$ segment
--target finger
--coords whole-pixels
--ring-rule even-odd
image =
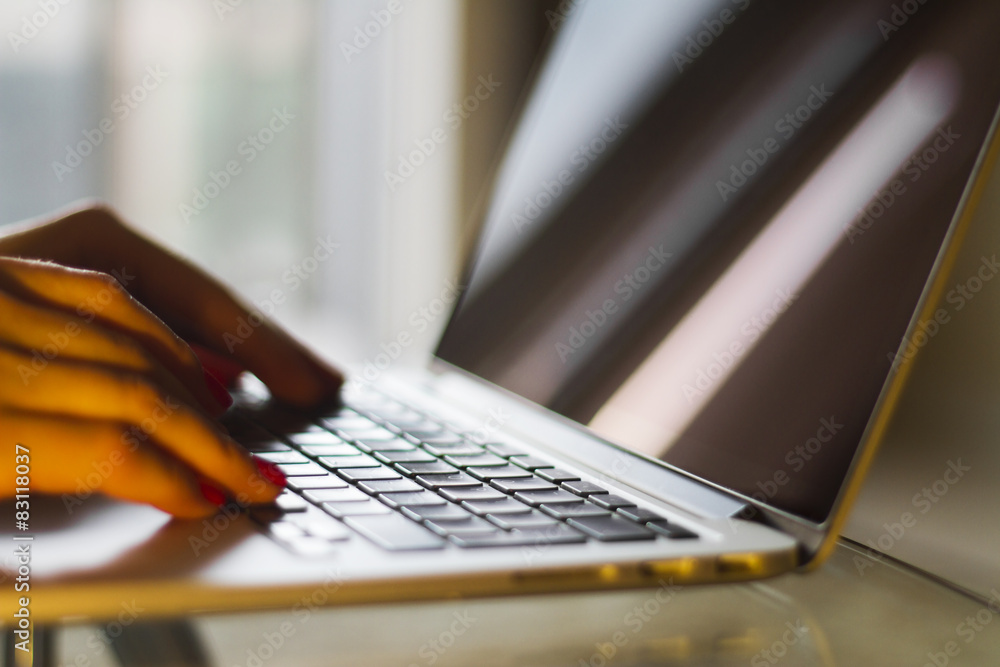
[[[46,263],[0,258],[0,288],[12,292],[5,301],[0,301],[0,311],[19,312],[38,328],[48,331],[51,338],[60,341],[79,331],[105,329],[119,332],[134,340],[182,383],[198,402],[213,414],[221,414],[233,401],[207,378],[197,358],[189,346],[152,313],[126,292],[114,277],[97,272],[73,269]],[[115,341],[111,335],[103,335],[104,340],[114,346]],[[107,350],[107,346],[94,343],[96,347]],[[41,345],[54,344],[50,339]],[[28,301],[36,308],[28,308]]]
[[[171,394],[190,405],[201,404],[218,414],[223,409],[208,393],[202,382],[195,385],[202,390],[200,400],[175,376],[168,371],[138,342],[125,333],[105,328],[97,323],[87,323],[76,316],[22,302],[0,291],[0,342],[31,356],[30,364],[17,366],[19,379],[26,386],[57,357],[69,360],[89,362],[145,374]]]
[[[213,480],[232,495],[245,494],[253,502],[269,502],[277,496],[282,487],[262,477],[255,461],[243,448],[221,431],[215,423],[165,391],[143,375],[129,371],[55,358],[44,371],[34,378],[27,389],[9,382],[0,384],[0,404],[14,409],[36,413],[124,423],[128,427],[123,439],[129,444],[154,442],[208,480]],[[27,358],[24,354],[9,348],[0,348],[0,376],[16,373],[18,364],[24,364]]]
[[[143,443],[133,447],[125,442],[126,428],[114,422],[85,420],[8,411],[0,413],[0,419],[4,424],[4,448],[13,452],[13,444],[20,444],[30,452],[31,490],[43,493],[62,494],[65,507],[70,513],[94,491],[125,500],[147,503],[178,517],[193,518],[211,515],[217,510],[218,492],[201,482],[192,469],[154,446]],[[13,470],[4,479],[15,480]]]

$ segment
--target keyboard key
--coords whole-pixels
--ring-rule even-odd
[[[337,474],[344,479],[350,482],[359,482],[365,480],[399,480],[403,478],[398,472],[387,467],[382,467],[378,468],[345,468],[337,470]]]
[[[470,501],[477,500],[481,501],[498,500],[508,498],[505,494],[492,488],[484,486],[468,487],[446,488],[440,490],[439,493],[443,496],[455,502]]]
[[[411,419],[404,417],[400,419],[393,419],[388,421],[394,423],[404,431],[408,433],[431,435],[439,434],[445,430],[443,426],[420,415],[419,418]]]
[[[287,451],[283,452],[266,452],[256,453],[255,457],[277,464],[300,463],[309,463],[308,459],[300,453],[295,451]]]
[[[423,448],[430,453],[436,456],[442,457],[447,456],[467,456],[476,455],[484,453],[484,449],[477,445],[468,444],[446,445],[428,445],[424,444]]]
[[[507,461],[493,454],[479,454],[467,456],[446,456],[445,461],[454,466],[461,468],[476,467],[503,466],[507,465]]]
[[[537,491],[558,490],[557,486],[547,481],[536,478],[531,478],[527,479],[498,479],[491,482],[491,486],[507,493],[515,493],[521,491]]]
[[[569,481],[575,481],[580,479],[579,476],[564,470],[556,468],[544,468],[542,469],[537,469],[537,475],[549,481],[559,483]]]
[[[425,525],[431,530],[443,536],[454,535],[489,534],[498,532],[497,527],[483,519],[470,515],[465,518],[456,520],[430,519],[425,520]]]
[[[462,444],[466,442],[462,437],[456,434],[447,432],[442,429],[439,433],[430,433],[411,430],[406,432],[419,438],[424,443],[428,445],[439,445]]]
[[[655,539],[655,534],[646,528],[619,516],[604,516],[569,518],[568,524],[601,541],[619,541],[648,540]]]
[[[596,494],[602,494],[609,493],[607,490],[596,484],[584,481],[570,481],[562,484],[562,488],[574,493],[585,497]]]
[[[268,533],[277,539],[283,541],[293,540],[304,536],[305,532],[300,527],[289,521],[278,521],[267,524],[267,529]]]
[[[422,450],[411,448],[410,450],[394,451],[374,451],[373,456],[378,460],[388,464],[395,463],[412,463],[433,462],[437,460],[430,454]]]
[[[507,546],[528,546],[537,544],[537,537],[516,531],[512,532],[497,531],[493,533],[478,533],[450,535],[448,539],[458,546],[464,548],[491,548]]]
[[[505,443],[490,443],[485,445],[486,449],[498,456],[505,458],[524,455],[524,451]]]
[[[268,452],[291,451],[289,445],[277,439],[260,439],[250,440],[238,439],[238,441],[247,450],[255,453]]]
[[[433,492],[423,490],[419,492],[405,493],[392,493],[379,495],[378,499],[388,506],[396,509],[400,509],[405,506],[420,506],[443,505],[448,503],[445,499]]]
[[[330,418],[323,418],[319,420],[322,425],[334,431],[343,430],[348,431],[370,429],[375,425],[370,420],[355,413],[351,413],[347,416]]]
[[[336,489],[313,489],[304,491],[305,497],[312,502],[319,504],[325,502],[338,502],[365,501],[369,500],[369,496],[358,489],[351,487]]]
[[[321,505],[322,509],[339,518],[343,518],[348,516],[377,515],[392,514],[393,510],[385,505],[373,499],[370,498],[363,502],[325,502]]]
[[[610,494],[601,494],[588,497],[590,501],[599,506],[611,510],[615,510],[621,508],[634,507],[635,503],[616,495]]]
[[[434,549],[442,548],[445,544],[444,540],[416,523],[396,513],[385,515],[348,517],[344,520],[347,525],[378,545],[388,550],[411,550]]]
[[[295,477],[288,478],[288,487],[296,490],[311,489],[331,489],[346,488],[349,484],[333,474],[328,472],[325,476]]]
[[[365,454],[361,454],[354,456],[325,456],[319,458],[319,462],[327,468],[334,470],[345,468],[354,468],[381,467],[381,464],[375,459]]]
[[[419,483],[427,488],[436,489],[456,487],[477,486],[482,486],[481,482],[463,473],[456,473],[452,474],[442,474],[420,475],[414,478]]]
[[[315,445],[305,446],[301,447],[302,451],[309,455],[314,457],[331,456],[356,456],[361,454],[360,450],[352,445],[344,443],[345,444]]]
[[[543,504],[540,509],[556,519],[566,519],[575,517],[594,516],[611,516],[611,511],[598,507],[590,503],[576,504],[548,505]]]
[[[415,445],[399,437],[387,440],[359,440],[355,443],[361,448],[371,452],[387,452],[410,451],[416,449]]]
[[[394,427],[404,431],[410,428],[419,430],[423,426],[435,424],[429,421],[424,415],[412,410],[407,410],[396,413],[385,419],[388,427]]]
[[[368,428],[361,430],[341,430],[337,432],[341,434],[347,439],[353,442],[383,442],[383,443],[397,440],[398,436],[387,429],[372,426],[372,428]]]
[[[277,498],[274,502],[275,506],[284,512],[300,512],[304,511],[310,506],[306,500],[301,496],[289,490],[284,490]]]
[[[529,544],[539,547],[558,544],[570,544],[586,542],[586,535],[560,522],[556,522],[549,526],[534,528],[527,527],[515,530],[517,534],[531,540]]]
[[[697,534],[685,528],[670,523],[665,520],[650,521],[645,525],[649,528],[671,539],[694,539],[699,538]]]
[[[459,520],[468,518],[472,516],[468,511],[454,504],[449,503],[444,505],[434,506],[409,506],[402,509],[403,513],[416,521],[429,520]]]
[[[633,506],[620,508],[618,512],[624,516],[634,521],[641,523],[645,523],[651,521],[667,521],[664,517],[653,511],[643,508]]]
[[[402,478],[392,479],[370,480],[360,482],[358,485],[362,490],[373,495],[381,493],[387,493],[410,492],[423,491],[422,487],[409,479]]]
[[[554,466],[543,459],[534,456],[524,455],[510,457],[510,463],[511,463],[532,471],[545,468],[553,468]]]
[[[534,510],[527,514],[515,514],[487,515],[486,519],[500,528],[506,530],[536,528],[541,528],[561,523],[556,519],[540,512]]]
[[[344,444],[343,440],[328,431],[316,428],[318,429],[305,432],[286,435],[285,438],[294,445],[300,447],[318,445],[329,445]]]
[[[532,473],[520,467],[509,465],[495,467],[477,467],[465,469],[468,474],[479,479],[488,482],[497,479],[532,478]]]
[[[434,461],[425,463],[398,463],[394,464],[395,468],[407,476],[412,476],[426,474],[442,474],[457,473],[458,469],[441,461]]]
[[[286,477],[311,476],[325,476],[329,473],[324,468],[315,463],[309,462],[305,463],[275,464],[284,473]]]
[[[536,507],[545,504],[555,505],[556,504],[566,504],[581,503],[584,501],[580,497],[560,489],[545,491],[525,491],[516,493],[515,498],[520,501]]]
[[[500,515],[523,514],[527,514],[532,512],[531,508],[509,497],[503,496],[502,499],[494,500],[468,500],[461,502],[462,506],[475,514],[482,516],[489,514]]]
[[[346,526],[318,508],[309,505],[307,511],[287,516],[286,521],[297,526],[308,535],[332,541],[339,541],[348,539],[352,533]]]

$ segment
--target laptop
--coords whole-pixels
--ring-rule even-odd
[[[30,615],[35,623],[66,619],[287,607],[303,612],[325,605],[733,582],[816,568],[830,552],[919,350],[959,311],[949,297],[951,260],[968,226],[982,223],[976,201],[1000,151],[995,124],[1000,85],[993,73],[1000,8],[969,2],[917,5],[854,0],[846,3],[632,3],[585,3],[566,12],[508,139],[451,316],[426,367],[398,369],[378,358],[347,380],[341,405],[323,414],[296,415],[268,402],[265,389],[248,377],[227,420],[234,437],[287,473],[290,487],[273,507],[241,507],[234,501],[204,521],[176,521],[154,509],[93,496],[72,499],[31,496]],[[5,585],[20,576],[16,560],[5,558]],[[15,614],[17,600],[5,595],[4,613]]]

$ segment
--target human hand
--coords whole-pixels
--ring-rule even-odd
[[[257,374],[277,399],[305,410],[335,400],[342,378],[277,328],[265,322],[229,354],[222,338],[250,313],[210,277],[125,227],[111,211],[99,206],[85,208],[44,224],[34,225],[0,240],[0,442],[8,453],[0,457],[0,496],[14,494],[14,446],[19,443],[30,449],[32,491],[73,494],[82,485],[124,499],[144,501],[181,517],[205,516],[230,495],[253,503],[273,500],[284,481],[279,470],[263,461],[256,461],[212,419],[225,411],[228,394],[206,374],[186,339]]]

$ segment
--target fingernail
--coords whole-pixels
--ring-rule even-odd
[[[225,409],[227,409],[232,406],[234,402],[233,398],[219,380],[206,370],[203,369],[203,372],[207,386],[214,399]]]
[[[287,479],[283,472],[274,464],[268,461],[255,457],[254,458],[255,463],[260,473],[263,477],[277,486],[283,489],[287,484]]]
[[[200,481],[199,484],[202,495],[211,503],[216,506],[222,506],[226,501],[226,494],[219,488],[205,481]]]

